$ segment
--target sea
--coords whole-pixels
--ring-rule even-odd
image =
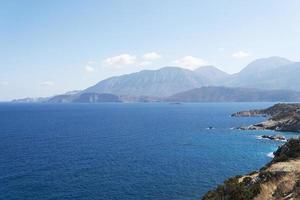
[[[1,103],[0,108],[0,199],[7,200],[116,200],[149,200],[171,200],[193,200],[200,199],[208,190],[212,189],[229,177],[250,172],[258,169],[271,160],[271,154],[283,142],[259,139],[259,135],[276,133],[272,131],[242,131],[235,128],[245,126],[265,120],[263,117],[250,117],[234,118],[229,116],[234,112],[243,110],[265,108],[274,103],[187,103],[179,104],[157,103],[113,103],[91,104],[25,104]],[[297,136],[292,133],[280,133],[289,138]]]

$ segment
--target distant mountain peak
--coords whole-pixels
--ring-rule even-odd
[[[254,61],[249,64],[240,72],[234,75],[226,85],[229,86],[233,86],[257,88],[273,90],[274,89],[284,89],[291,90],[300,91],[300,81],[299,77],[300,71],[300,63],[294,62],[282,57],[273,56],[273,57],[258,59]]]
[[[172,95],[176,94],[197,88],[202,88],[201,91],[207,91],[208,89],[212,92],[220,93],[226,91],[230,93],[229,88],[210,88],[204,86],[216,86],[235,87],[235,94],[239,94],[250,97],[244,91],[254,93],[249,89],[240,91],[237,87],[246,88],[258,88],[266,90],[276,90],[276,89],[300,91],[300,81],[299,77],[300,71],[300,62],[293,62],[285,58],[276,56],[258,59],[250,63],[239,73],[231,75],[221,70],[214,66],[209,65],[200,67],[192,71],[188,69],[182,68],[175,66],[166,66],[160,69],[144,70],[134,73],[111,77],[101,81],[94,85],[82,91],[73,91],[50,98],[54,102],[67,102],[78,101],[79,97],[84,101],[92,102],[113,101],[117,101],[117,97],[121,97],[129,101],[133,99],[137,99],[145,101],[157,99],[162,99]],[[39,100],[31,99],[21,99],[20,102],[45,101],[44,99]],[[15,102],[20,101],[15,99]]]
[[[166,70],[189,70],[187,69],[176,66],[165,66],[163,67],[158,69],[159,71]]]
[[[214,66],[210,65],[208,66],[203,66],[196,69],[194,71],[198,76],[205,77],[208,81],[208,85],[221,85],[225,83],[225,82],[230,76],[229,74],[221,70]]]
[[[119,95],[142,96],[155,96],[159,97],[168,96],[175,93],[186,90],[205,85],[206,81],[205,78],[202,78],[196,75],[193,71],[178,67],[168,66],[155,70],[145,70],[138,72],[134,73],[111,78],[101,81],[97,84],[83,91],[83,92],[105,93],[109,93]]]
[[[221,70],[216,67],[212,65],[203,65],[205,66],[201,66],[195,69],[194,71],[205,69],[214,69]]]
[[[257,59],[248,64],[243,70],[241,70],[240,74],[247,73],[253,73],[262,72],[268,70],[276,69],[278,67],[286,65],[293,63],[293,62],[285,58],[276,56],[274,56],[270,57]]]
[[[229,75],[227,72],[223,71],[220,69],[212,65],[208,65],[206,66],[202,66],[194,70],[196,72],[204,72],[202,73],[206,72],[217,73],[221,73],[225,75],[225,74]]]

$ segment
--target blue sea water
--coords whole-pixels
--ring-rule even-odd
[[[11,200],[26,199],[30,200],[79,199],[88,200],[109,199],[199,199],[207,190],[211,189],[228,177],[249,172],[260,168],[271,159],[267,154],[276,149],[280,142],[265,140],[258,140],[256,136],[266,133],[261,131],[242,131],[230,128],[257,123],[264,118],[231,118],[230,114],[237,111],[255,108],[266,108],[272,103],[248,103],[188,104],[174,105],[161,103],[121,104],[105,104],[0,104],[0,199]],[[294,134],[285,133],[289,138]],[[207,127],[215,127],[209,131]]]

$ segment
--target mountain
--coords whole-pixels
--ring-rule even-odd
[[[43,97],[31,98],[27,97],[29,98],[15,99],[10,102],[15,103],[36,103],[47,102],[49,99],[49,97]]]
[[[275,70],[279,67],[291,64],[294,62],[281,57],[277,57],[273,56],[275,57],[263,58],[255,60],[249,64],[242,70],[240,71],[239,76],[245,76],[254,75],[258,75],[271,70]]]
[[[263,76],[262,79],[256,81],[260,81],[255,85],[258,87],[263,87],[271,89],[286,89],[300,91],[300,81],[299,77],[300,73],[300,62],[296,62],[294,63],[290,63],[292,64],[282,66],[273,71],[270,71]]]
[[[15,99],[11,101],[14,103],[65,103],[70,102],[73,100],[74,96],[80,93],[82,91],[78,90],[73,90],[75,91],[70,91],[63,94],[53,96],[49,97],[45,97],[29,98]]]
[[[69,91],[64,94],[66,95],[75,95],[80,93],[82,91],[80,90],[72,90],[74,91]]]
[[[207,77],[206,78],[208,82],[208,85],[224,85],[224,84],[231,76],[227,73],[213,66],[203,66],[198,68],[193,72],[195,73],[199,76],[203,77]]]
[[[122,102],[120,98],[117,96],[112,94],[108,94],[102,93],[103,94],[93,93],[84,93],[77,95],[78,94],[72,95],[65,94],[63,95],[58,95],[53,97],[46,102],[50,103],[92,103],[111,102]]]
[[[112,94],[108,94],[102,93],[103,94],[91,93],[85,93],[80,95],[73,100],[74,103],[92,103],[109,102],[121,102],[121,101],[118,96]]]
[[[142,96],[166,97],[173,94],[202,86],[211,85],[212,77],[207,77],[203,71],[199,69],[195,72],[190,70],[185,69],[176,67],[165,67],[158,70],[146,70],[139,72],[131,74],[115,77],[110,78],[102,81],[95,85],[83,91],[83,93],[87,92],[102,93],[109,93],[119,95]]]
[[[206,87],[198,88],[179,93],[173,95],[167,98],[166,101],[177,102],[263,102],[261,101],[268,102],[289,102],[300,101],[300,92],[291,91],[287,90],[265,90],[246,88],[240,88],[218,87],[213,87],[209,86],[211,87]]]
[[[293,102],[300,101],[300,92],[291,91],[287,90],[265,90],[249,88],[238,88],[211,86],[207,86],[205,87],[197,88],[174,94],[168,97],[139,96],[121,95],[117,95],[105,93],[92,93],[90,92],[71,95],[64,94],[55,96],[49,99],[46,103],[89,103],[112,102],[263,102]]]
[[[52,97],[46,102],[49,103],[69,103],[73,101],[74,97],[73,95],[63,94],[61,95],[57,95],[53,97]]]
[[[251,63],[240,72],[232,76],[229,81],[225,84],[226,86],[239,87],[257,88],[264,89],[276,89],[293,90],[300,91],[300,81],[299,77],[300,73],[300,63],[290,61],[284,58],[278,57],[272,57],[266,58],[256,60]]]
[[[298,76],[300,73],[300,63],[293,62],[281,57],[269,57],[255,60],[249,64],[237,74],[230,75],[213,66],[203,66],[193,71],[176,67],[167,67],[156,70],[146,70],[139,72],[111,78],[104,80],[93,86],[81,92],[84,93],[88,92],[99,93],[108,93],[118,95],[125,95],[135,97],[143,96],[152,97],[166,97],[189,90],[206,86],[220,86],[231,87],[256,88],[266,90],[291,90],[300,91],[300,80]]]
[[[107,101],[138,102],[161,101],[169,97],[172,99],[180,101],[267,101],[298,101],[298,93],[292,91],[300,91],[300,62],[293,62],[281,57],[271,57],[254,60],[238,73],[231,75],[224,72],[213,66],[206,66],[200,67],[194,71],[177,67],[166,67],[156,70],[145,70],[135,73],[112,77],[101,81],[95,85],[81,91],[74,91],[49,98],[30,98],[15,100],[13,102],[49,102],[53,103],[74,102],[98,102]],[[103,94],[116,96],[108,99]]]

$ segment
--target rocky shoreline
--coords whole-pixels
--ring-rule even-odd
[[[202,199],[205,200],[293,200],[300,199],[300,138],[296,139],[290,139],[273,153],[275,158],[258,171],[254,171],[246,175],[233,177],[227,180],[216,188],[206,193]],[[277,104],[267,109],[244,111],[232,114],[232,117],[252,117],[259,116],[270,117],[267,121],[256,124],[246,127],[241,127],[242,130],[266,130],[283,131],[300,132],[300,104]],[[260,137],[267,139],[284,141],[286,139],[279,135],[274,136],[264,135]]]
[[[217,188],[206,193],[202,199],[205,200],[293,200],[300,199],[300,139],[290,139],[289,141],[280,147],[274,153],[274,157],[271,162],[266,165],[258,171],[252,172],[246,175],[233,177],[225,181],[223,185],[219,185]]]
[[[263,138],[261,139],[266,139],[278,141],[287,141],[287,140],[284,136],[280,135],[263,135],[259,137]]]
[[[235,117],[252,117],[261,116],[268,117],[270,118],[266,121],[245,127],[240,127],[240,129],[245,130],[266,130],[283,131],[296,132],[300,132],[300,104],[275,104],[275,105],[271,107],[266,109],[258,110],[243,111],[235,113],[230,116]]]

